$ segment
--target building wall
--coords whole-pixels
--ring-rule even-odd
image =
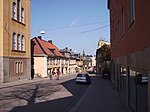
[[[5,45],[4,49],[3,49],[4,51],[3,56],[10,56],[15,57],[13,56],[22,57],[30,57],[30,0],[21,0],[21,4],[23,8],[24,6],[25,12],[25,24],[23,24],[19,22],[12,19],[12,10],[9,9],[12,9],[12,0],[3,0],[4,2],[4,13],[3,17],[4,19],[3,23],[5,28],[3,30],[3,37],[5,37],[4,42],[3,40],[3,45]],[[25,39],[26,47],[25,45],[26,49],[25,47],[25,53],[17,52],[12,51],[12,33],[15,32],[18,34],[24,35]]]
[[[3,35],[3,0],[0,0],[0,56],[4,55],[3,54],[3,37],[2,39]]]
[[[76,70],[75,70],[77,66],[76,64],[76,60],[74,59],[70,59],[69,64],[69,73],[76,73]]]
[[[122,92],[122,96],[126,103],[131,106],[133,110],[137,112],[146,112],[150,111],[150,91],[150,80],[148,80],[148,84],[141,85],[137,84],[134,80],[137,80],[138,73],[145,75],[149,77],[150,65],[150,58],[149,60],[150,54],[150,33],[149,28],[150,20],[149,22],[150,17],[149,13],[150,5],[150,1],[148,1],[134,0],[135,4],[134,6],[135,8],[135,19],[130,25],[129,22],[129,1],[131,0],[124,0],[120,1],[118,0],[114,1],[112,0],[108,0],[109,4],[110,14],[111,42],[112,64],[112,76],[111,78],[119,92],[126,91],[125,96]],[[122,23],[122,10],[124,13],[124,33],[121,33]],[[126,70],[126,75],[121,75],[121,67],[125,67],[127,71]],[[138,97],[133,97],[136,96]]]
[[[1,0],[0,3],[0,54],[1,62],[0,73],[1,73],[0,77],[0,82],[7,82],[17,80],[19,80],[23,78],[29,78],[31,73],[30,74],[31,69],[30,58],[30,0],[20,0],[21,4],[21,7],[23,7],[25,12],[24,15],[24,23],[22,23],[16,20],[12,19],[12,4],[14,1],[16,2],[17,0]],[[14,51],[12,48],[12,35],[14,31],[17,34],[24,35],[25,39],[25,51]],[[23,72],[18,74],[17,72],[17,74],[14,72],[15,70],[14,66],[16,61],[20,61],[23,62]]]
[[[128,22],[129,12],[129,0],[118,1],[118,5],[117,6],[117,1],[113,2],[115,1],[110,0],[110,14],[111,22],[110,20],[111,26],[111,35],[112,53],[112,58],[125,55],[125,54],[134,52],[150,47],[150,43],[149,34],[150,36],[149,27],[150,22],[149,19],[150,17],[148,9],[150,9],[149,4],[150,6],[150,2],[148,1],[144,2],[140,0],[136,0],[135,3],[135,20],[130,27]],[[124,17],[125,31],[124,35],[120,35],[118,38],[118,21],[121,22],[121,10],[124,9]],[[121,23],[120,26],[121,28]]]
[[[34,63],[35,75],[42,77],[47,77],[47,57],[34,57]]]

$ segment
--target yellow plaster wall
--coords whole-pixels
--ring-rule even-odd
[[[0,0],[0,57],[3,56],[3,0]]]
[[[25,10],[25,23],[24,25],[20,23],[13,20],[12,17],[12,0],[0,0],[4,2],[4,6],[3,11],[4,9],[3,18],[4,21],[3,22],[5,28],[3,30],[3,35],[4,39],[3,43],[4,47],[4,54],[2,55],[6,56],[17,57],[15,56],[20,57],[24,57],[29,58],[30,56],[30,0],[21,0],[21,5]],[[13,32],[17,33],[18,34],[24,35],[25,39],[25,53],[20,52],[16,52],[12,51],[12,36]]]
[[[44,57],[34,57],[34,65],[35,73],[41,74],[41,77],[44,77],[44,72],[45,74],[44,67]]]

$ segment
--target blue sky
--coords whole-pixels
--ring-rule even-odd
[[[42,35],[44,40],[52,40],[55,45],[60,49],[67,47],[78,53],[82,53],[84,49],[86,54],[90,54],[95,55],[95,54],[97,47],[98,40],[102,37],[107,41],[109,41],[110,35],[109,26],[102,28],[98,30],[93,30],[95,29],[108,25],[109,25],[109,11],[107,8],[107,0],[31,0],[31,37],[35,37],[39,35],[41,31],[45,31],[45,35]],[[86,32],[86,31],[90,31],[90,32]]]

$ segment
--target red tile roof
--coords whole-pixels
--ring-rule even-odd
[[[59,50],[54,44],[47,41],[43,40],[39,38],[34,37],[31,41],[34,42],[34,47],[33,54],[45,54],[50,56],[51,57],[64,57],[60,52]]]

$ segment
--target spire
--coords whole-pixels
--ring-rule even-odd
[[[83,53],[82,54],[84,58],[85,56],[85,51],[83,49]]]

